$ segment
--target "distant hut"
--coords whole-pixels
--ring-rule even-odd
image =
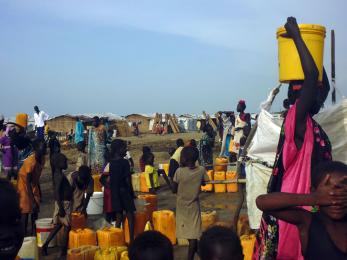
[[[134,122],[135,123],[139,123],[139,129],[140,133],[147,133],[151,131],[152,130],[150,126],[151,124],[152,117],[146,115],[140,114],[129,114],[131,115],[127,115],[125,118],[129,125],[132,126]]]

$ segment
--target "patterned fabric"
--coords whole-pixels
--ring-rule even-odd
[[[105,164],[106,141],[106,133],[105,129],[102,124],[99,127],[91,129],[89,134],[88,149],[89,164],[91,168],[92,172],[92,174],[96,174],[101,173]]]
[[[301,151],[303,148],[306,140],[304,140],[303,147],[299,150],[293,151],[290,153],[288,142],[290,142],[289,135],[294,134],[287,131],[295,131],[295,118],[288,118],[294,114],[295,116],[296,106],[295,104],[288,112],[286,119],[282,127],[281,133],[277,150],[277,153],[272,176],[269,182],[268,189],[268,193],[281,191],[283,192],[288,191],[283,188],[294,184],[296,178],[300,180],[300,185],[307,183],[305,188],[306,192],[300,192],[303,193],[308,193],[310,188],[312,168],[320,162],[332,160],[331,151],[331,146],[328,137],[319,124],[314,121],[311,116],[307,118],[307,126],[312,125],[306,128],[305,139],[310,137],[311,141],[311,148],[306,148],[307,150],[312,151],[310,155],[311,159],[309,165],[310,169],[310,173],[308,176],[304,176],[299,172],[292,172],[290,178],[286,178],[291,169],[290,167],[295,164],[305,156],[305,153]],[[280,233],[287,231],[287,228],[291,229],[291,224],[279,222],[276,218],[266,214],[263,214],[257,239],[253,259],[280,259],[279,251],[280,237]],[[290,240],[291,244],[293,240],[287,237],[283,237],[282,245]],[[294,243],[299,243],[299,249],[301,250],[300,246],[299,238],[294,239]],[[301,255],[301,251],[291,253],[299,253],[296,259],[300,259]],[[292,162],[286,157],[290,157],[290,155],[295,158],[290,158]],[[283,228],[282,224],[290,225]],[[289,125],[293,126],[290,128],[287,126]],[[292,231],[290,235],[294,235]]]

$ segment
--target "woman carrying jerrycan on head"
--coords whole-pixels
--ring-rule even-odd
[[[289,81],[288,98],[290,105],[283,124],[278,146],[274,169],[268,187],[268,193],[277,192],[304,194],[310,194],[312,168],[318,163],[331,160],[331,146],[328,137],[320,126],[314,121],[312,117],[319,112],[327,96],[330,89],[328,79],[324,70],[323,81],[321,85],[318,81],[319,71],[311,54],[302,37],[297,23],[295,18],[289,17],[285,25],[286,33],[284,36],[292,39],[299,55],[304,75],[304,81]],[[263,214],[260,227],[260,231],[257,240],[253,259],[303,259],[298,230],[295,226],[282,221],[275,218],[269,214]],[[305,210],[311,210],[311,208],[306,207]]]

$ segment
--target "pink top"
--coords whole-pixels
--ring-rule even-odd
[[[296,106],[298,105],[296,104],[290,108],[286,117],[285,126],[285,140],[283,148],[283,158],[284,174],[282,182],[281,192],[304,194],[310,193],[311,181],[311,159],[314,145],[313,122],[311,117],[307,115],[306,124],[306,131],[301,149],[298,149],[295,143]],[[296,226],[287,223],[279,220],[279,241],[277,259],[304,259],[302,255],[299,234]]]

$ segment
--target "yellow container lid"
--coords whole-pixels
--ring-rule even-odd
[[[316,24],[300,24],[298,25],[301,33],[306,33],[324,35],[325,38],[326,33],[326,29],[324,26]],[[283,34],[286,33],[286,30],[284,26],[282,26],[277,29],[277,34],[276,32],[277,38]]]

